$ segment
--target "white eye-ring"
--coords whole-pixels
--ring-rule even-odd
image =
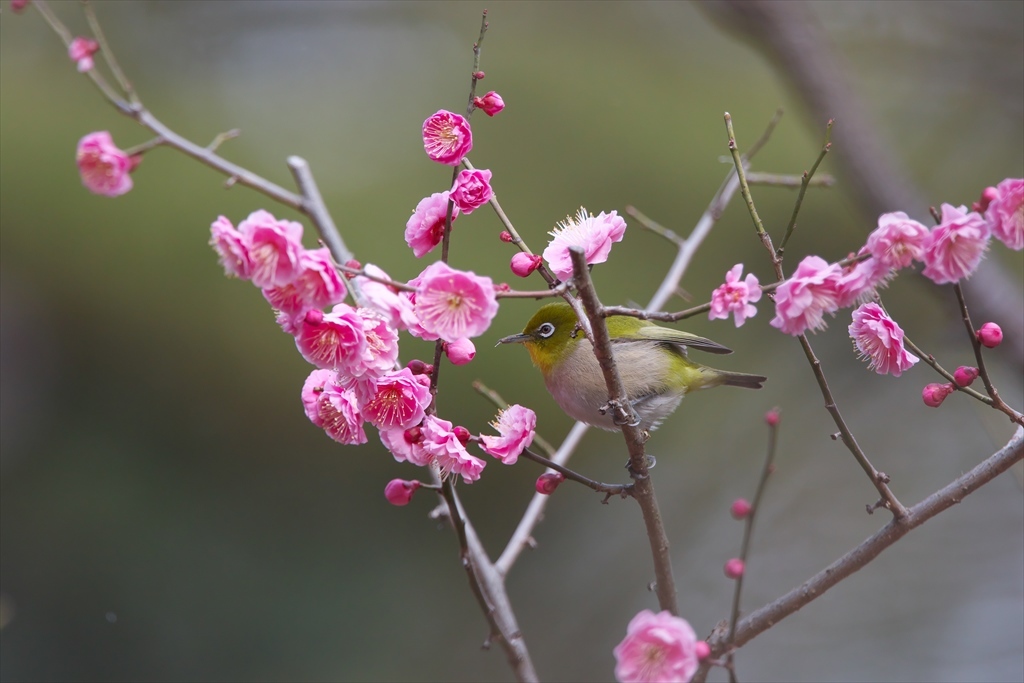
[[[545,322],[537,328],[537,332],[541,337],[546,338],[550,337],[555,331],[555,326],[549,322]]]

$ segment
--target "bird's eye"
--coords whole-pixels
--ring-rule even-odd
[[[537,328],[537,332],[541,337],[546,338],[550,337],[554,333],[555,329],[554,325],[548,322],[545,322]]]

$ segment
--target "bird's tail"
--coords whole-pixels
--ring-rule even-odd
[[[767,377],[758,375],[723,371],[717,371],[719,384],[723,384],[729,386],[734,386],[752,389],[761,389]]]

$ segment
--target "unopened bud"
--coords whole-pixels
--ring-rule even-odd
[[[472,74],[473,78],[477,80],[481,80],[485,78],[485,72],[481,70],[478,70]]]
[[[556,489],[565,479],[563,474],[556,472],[548,472],[540,476],[536,481],[535,488],[538,493],[546,495],[553,493]]]
[[[406,366],[412,373],[414,375],[428,375],[433,373],[433,365],[417,359],[413,359],[408,362]]]
[[[526,277],[539,268],[542,262],[542,258],[540,255],[530,254],[523,252],[518,252],[512,257],[510,265],[512,272],[519,277]]]
[[[511,291],[511,286],[506,283],[498,283],[494,285],[496,292],[506,292]]]
[[[511,243],[515,240],[512,234],[507,231],[500,231],[499,238],[504,242]]]
[[[314,308],[307,311],[304,318],[306,323],[313,326],[321,325],[324,315],[322,310]]]
[[[351,259],[345,262],[345,267],[354,270],[359,270],[362,268],[362,264],[358,260],[354,259]],[[347,279],[351,279],[357,276],[355,274],[346,272],[344,275]]]
[[[712,652],[710,646],[705,640],[700,640],[695,643],[694,652],[698,660],[702,661],[708,658]]]
[[[417,426],[406,430],[403,435],[405,442],[409,444],[415,444],[420,442],[423,438],[421,427]]]
[[[971,366],[960,366],[953,374],[955,383],[961,387],[968,387],[979,375],[979,369]]]
[[[998,197],[998,189],[990,186],[985,188],[982,193],[980,199],[972,204],[972,210],[983,215],[991,202]]]
[[[393,479],[385,486],[385,496],[389,503],[396,506],[406,506],[411,500],[416,491],[421,485],[420,481],[411,480]]]
[[[952,383],[941,384],[939,383],[933,383],[925,386],[922,392],[922,398],[925,404],[930,407],[936,407],[940,406],[947,396],[954,391],[954,387]]]
[[[746,518],[750,514],[752,507],[750,503],[745,498],[739,498],[732,503],[730,510],[730,512],[733,518],[739,520]]]
[[[453,365],[463,365],[472,361],[475,356],[476,351],[475,346],[469,338],[460,338],[452,342],[445,342],[443,346],[445,354]]]
[[[977,335],[979,342],[984,346],[988,348],[994,348],[1000,345],[1003,339],[1003,334],[1000,326],[993,322],[987,322],[978,330]]]
[[[780,412],[777,408],[773,408],[765,413],[764,418],[765,423],[770,426],[774,427],[778,425],[780,420]]]
[[[726,562],[724,566],[724,572],[727,577],[731,579],[737,579],[744,575],[745,565],[742,559],[736,558],[732,558]]]
[[[468,429],[462,426],[455,426],[452,431],[458,440],[465,446],[470,440],[471,435]]]

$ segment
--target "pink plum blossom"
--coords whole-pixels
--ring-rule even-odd
[[[492,117],[504,109],[505,105],[500,95],[494,91],[490,91],[482,97],[475,97],[473,101],[474,105],[490,117]]]
[[[486,464],[483,460],[472,455],[467,451],[465,446],[459,439],[450,422],[433,416],[427,416],[421,426],[423,439],[419,446],[438,464],[443,478],[451,474],[461,475],[465,483],[471,483],[479,479],[480,475]]]
[[[401,297],[397,289],[393,287],[363,276],[357,276],[354,281],[359,286],[368,305],[384,316],[395,330],[402,330],[406,328],[404,321],[405,317],[412,317],[412,310],[411,303],[407,297]],[[380,268],[372,264],[366,264],[363,270],[366,274],[379,278],[390,280],[390,276]]]
[[[994,197],[985,211],[985,217],[991,229],[993,235],[1011,249],[1018,251],[1024,249],[1024,179],[1016,178],[1007,178],[998,184]]]
[[[495,422],[490,423],[492,427],[499,432],[499,436],[481,435],[481,446],[484,451],[500,460],[507,465],[515,464],[519,456],[533,441],[536,425],[536,415],[534,411],[520,405],[512,405],[500,412]]]
[[[758,311],[753,304],[759,300],[762,294],[757,277],[752,273],[747,275],[745,280],[741,280],[743,269],[743,264],[737,264],[726,273],[725,283],[714,290],[712,294],[709,320],[728,318],[730,311],[733,315],[736,327],[742,326],[746,318],[753,317]]]
[[[668,610],[656,614],[649,610],[643,610],[630,621],[625,639],[614,648],[613,653],[616,659],[615,676],[620,683],[686,683],[690,680],[698,667],[697,638],[693,629],[687,621],[673,615]]]
[[[282,312],[293,315],[299,315],[312,308],[325,308],[341,302],[347,296],[344,282],[334,265],[328,249],[324,248],[302,251],[299,256],[299,269],[297,277],[286,285],[262,289],[263,295],[273,308]]]
[[[380,430],[379,434],[381,442],[392,454],[396,461],[401,462],[409,461],[415,464],[422,466],[426,464],[425,462],[418,462],[414,459],[413,444],[411,440],[406,438],[406,430],[400,429],[393,429],[391,430]]]
[[[942,204],[942,219],[939,225],[932,229],[928,239],[923,257],[925,264],[923,274],[937,284],[943,284],[956,282],[971,275],[977,267],[982,259],[990,241],[991,233],[989,226],[979,214],[972,212],[968,213],[965,206],[957,207],[947,204]]]
[[[476,351],[474,343],[469,338],[462,338],[451,342],[444,342],[444,351],[450,362],[454,365],[465,365],[472,361],[475,356]]]
[[[490,184],[492,174],[489,169],[460,170],[449,194],[461,212],[468,215],[476,209],[490,201],[494,194]]]
[[[977,332],[977,338],[982,345],[988,348],[994,348],[1000,345],[1003,339],[1003,333],[1000,326],[996,323],[992,322],[985,322]]]
[[[530,254],[523,252],[518,252],[511,258],[510,267],[513,273],[520,277],[527,277],[541,266],[543,260],[540,255]]]
[[[607,262],[612,243],[622,241],[626,227],[626,222],[613,211],[608,214],[602,212],[596,217],[588,213],[582,206],[575,217],[569,216],[561,222],[549,233],[553,237],[542,255],[551,267],[556,276],[563,280],[568,280],[572,275],[572,265],[569,254],[569,247],[578,246],[584,250],[587,265]]]
[[[366,443],[367,438],[362,426],[364,421],[360,414],[354,392],[339,385],[337,373],[329,370],[318,369],[311,372],[303,386],[302,399],[306,414],[314,424],[324,429],[328,436],[340,443],[351,445]]]
[[[262,289],[281,286],[289,284],[297,278],[301,269],[301,254],[305,251],[301,243],[303,226],[295,221],[279,220],[265,210],[256,210],[238,225],[238,230],[242,235],[248,250],[252,265],[251,277],[253,284]]]
[[[891,374],[896,378],[919,361],[917,357],[906,350],[904,346],[904,332],[896,322],[890,318],[877,303],[865,303],[852,313],[852,322],[848,329],[862,359],[869,360],[869,367],[879,374]]]
[[[352,369],[353,376],[359,378],[367,376],[379,376],[393,369],[399,355],[398,334],[385,317],[374,309],[361,308],[357,311],[362,319],[364,336],[366,340],[366,346],[360,358],[358,366]]]
[[[818,256],[807,256],[801,261],[793,275],[775,290],[776,317],[769,323],[785,333],[795,336],[802,334],[808,329],[815,331],[825,328],[824,313],[834,313],[838,308],[838,284],[842,274],[841,268],[834,264],[830,264]]]
[[[68,49],[68,53],[71,60],[76,63],[78,72],[86,72],[94,67],[93,55],[99,50],[99,44],[94,40],[82,37],[76,37],[72,41]]]
[[[928,228],[922,224],[909,218],[905,212],[899,211],[881,215],[878,220],[878,227],[868,236],[866,247],[874,259],[888,269],[897,270],[909,266],[913,261],[922,259],[929,232]]]
[[[131,190],[133,185],[130,174],[138,162],[115,145],[109,132],[105,130],[86,134],[79,142],[77,148],[76,161],[83,184],[91,193],[112,197],[119,196]]]
[[[407,222],[405,233],[405,240],[417,258],[421,258],[428,253],[442,241],[447,214],[450,193],[446,191],[439,193],[435,193],[419,202],[413,214]],[[459,214],[459,208],[456,204],[452,209],[452,225]]]
[[[353,369],[358,370],[367,344],[363,326],[363,320],[356,310],[346,304],[342,303],[335,305],[330,313],[325,314],[318,309],[310,309],[298,324],[298,329],[295,335],[296,344],[303,357],[312,364],[321,368],[338,370],[347,374]]]
[[[431,400],[429,385],[429,377],[423,375],[415,376],[407,367],[378,377],[357,383],[356,390],[364,418],[380,430],[404,430],[416,426],[424,417],[424,412]]]
[[[421,487],[421,482],[414,480],[404,480],[396,478],[390,481],[385,488],[385,496],[389,503],[396,506],[406,506],[411,500],[416,491]]]
[[[846,266],[836,266],[840,268],[840,275],[836,283],[837,304],[838,308],[845,308],[859,302],[864,302],[874,297],[878,288],[885,285],[893,272],[890,268],[872,257]],[[865,246],[857,256],[865,256],[870,254]]]
[[[434,161],[451,166],[457,166],[472,149],[472,133],[469,123],[463,116],[444,110],[440,110],[423,121],[422,133],[424,147],[428,157]]]
[[[448,342],[453,342],[459,339],[479,336],[485,332],[498,310],[495,288],[490,278],[476,275],[472,272],[456,270],[439,261],[430,265],[414,280],[417,290],[414,299],[413,310],[421,326],[427,331]]]
[[[209,243],[218,255],[219,261],[224,268],[226,276],[249,280],[252,267],[252,263],[242,235],[237,231],[226,217],[220,216],[211,225],[211,238]]]

